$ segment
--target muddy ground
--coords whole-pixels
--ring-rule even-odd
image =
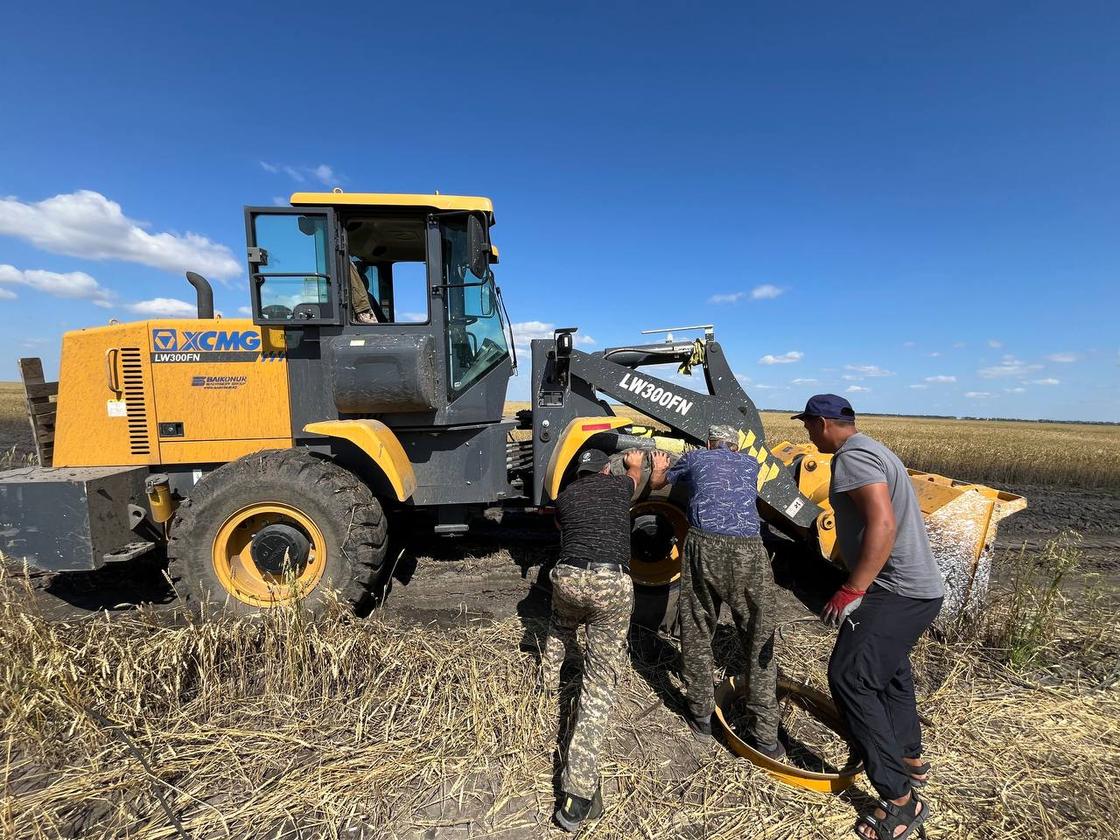
[[[433,537],[419,526],[399,523],[399,531],[406,531],[393,552],[394,573],[380,608],[384,616],[402,624],[431,624],[446,626],[518,616],[529,618],[548,614],[547,569],[556,556],[557,534],[550,521],[533,515],[512,514],[502,522],[480,520],[465,537]],[[1029,508],[1002,523],[998,534],[994,566],[996,578],[1000,579],[1000,559],[1024,548],[1035,550],[1066,530],[1081,534],[1083,553],[1081,571],[1120,582],[1120,495],[1106,491],[1022,487],[1013,489],[1028,498]],[[178,600],[164,576],[159,556],[83,574],[32,574],[40,610],[59,618],[78,616],[99,610],[124,611],[143,601],[173,611]],[[790,559],[775,566],[779,581],[790,590],[784,599],[784,618],[806,616],[822,592],[834,583],[826,568],[813,565],[807,577],[805,566]]]

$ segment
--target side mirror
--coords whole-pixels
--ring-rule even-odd
[[[467,226],[468,230],[468,244],[470,259],[469,267],[471,271],[477,278],[482,279],[487,275],[490,257],[490,248],[486,238],[486,233],[483,223],[476,214],[471,214],[468,218]]]

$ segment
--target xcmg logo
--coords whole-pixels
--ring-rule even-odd
[[[252,330],[201,330],[191,331],[172,328],[157,328],[152,330],[152,345],[151,362],[157,363],[226,362],[251,362],[261,359],[261,334]],[[266,358],[270,360],[280,354],[269,353]]]
[[[165,328],[159,328],[152,331],[153,348],[158,352],[222,352],[259,351],[261,342],[260,334],[255,331],[219,331],[215,330],[199,331],[190,331]]]

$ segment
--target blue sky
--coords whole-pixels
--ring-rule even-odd
[[[193,298],[181,271],[191,267],[215,279],[217,305],[229,317],[247,302],[241,208],[310,188],[489,195],[497,207],[498,280],[523,338],[577,323],[590,348],[636,341],[639,329],[711,322],[759,406],[792,408],[820,389],[843,392],[863,411],[1120,421],[1120,291],[1120,17],[1109,3],[540,4],[210,3],[59,4],[6,8],[0,67],[0,378],[16,378],[16,356],[39,355],[54,369],[63,330],[177,310]],[[521,374],[510,395],[525,398],[528,376]]]

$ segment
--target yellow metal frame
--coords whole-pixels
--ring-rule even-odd
[[[340,190],[333,192],[298,192],[291,195],[290,202],[293,206],[305,205],[393,207],[424,207],[443,210],[475,211],[493,215],[493,205],[491,199],[485,197],[430,194],[390,194],[368,193],[347,193]]]
[[[588,440],[596,434],[630,425],[633,421],[628,417],[608,416],[576,417],[569,422],[559,437],[549,459],[545,474],[544,488],[546,493],[554,501],[559,494],[561,481],[572,459]]]
[[[926,518],[949,505],[970,491],[975,491],[989,503],[978,527],[979,538],[973,549],[974,558],[979,558],[988,542],[990,529],[1005,517],[1027,507],[1026,498],[983,485],[960,482],[946,476],[907,469],[922,512]],[[798,478],[798,486],[801,493],[823,509],[817,520],[817,536],[822,555],[835,562],[840,561],[836,540],[835,523],[829,497],[832,454],[821,453],[813,444],[794,445],[786,440],[774,447],[772,454],[789,468],[797,456],[803,456]]]
[[[416,479],[413,467],[396,435],[385,424],[373,419],[323,421],[309,424],[304,427],[305,432],[343,439],[352,443],[365,453],[386,476],[398,500],[402,502],[411,497],[416,488]]]
[[[739,738],[727,719],[729,710],[736,699],[745,693],[745,686],[735,677],[729,677],[716,687],[716,703],[715,716],[724,730],[732,750],[762,769],[777,781],[793,786],[824,793],[840,793],[850,787],[862,770],[862,764],[836,773],[822,773],[805,770],[773,759],[758,751]],[[835,706],[828,696],[810,687],[779,675],[778,694],[802,695],[821,708],[835,710]]]

